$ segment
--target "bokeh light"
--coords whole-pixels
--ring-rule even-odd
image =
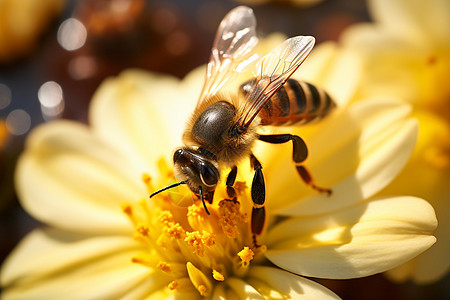
[[[84,25],[78,20],[74,18],[69,18],[62,23],[59,28],[57,34],[57,39],[59,44],[65,49],[69,51],[73,51],[79,49],[85,44],[87,36],[87,31]]]
[[[43,117],[47,121],[55,118],[60,117],[64,109],[64,105],[63,92],[61,86],[57,83],[53,81],[48,81],[43,84],[40,88],[38,92],[38,98],[41,105],[41,109]]]
[[[0,83],[0,109],[3,109],[7,107],[11,102],[11,91],[9,87],[7,85],[3,84]]]
[[[29,114],[25,111],[22,109],[15,109],[9,113],[6,119],[6,126],[9,132],[13,135],[22,135],[28,132],[31,126],[31,118]]]

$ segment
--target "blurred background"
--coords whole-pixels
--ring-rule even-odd
[[[257,19],[259,35],[264,36],[274,32],[282,32],[288,36],[303,35],[314,35],[318,43],[330,40],[338,40],[341,32],[351,24],[370,20],[364,0],[249,0],[245,1],[217,0],[167,0],[163,1],[137,0],[40,0],[0,0],[0,243],[0,263],[23,236],[39,224],[24,212],[18,204],[13,185],[13,173],[16,160],[23,148],[25,138],[31,129],[41,123],[61,118],[67,118],[87,123],[88,105],[93,93],[104,78],[115,75],[125,68],[138,68],[171,74],[181,78],[194,68],[207,62],[211,45],[219,22],[230,9],[243,3],[253,7]],[[376,275],[364,279],[346,280],[317,280],[345,299],[450,299],[450,276],[432,285],[420,286],[411,283],[393,284],[382,275]]]

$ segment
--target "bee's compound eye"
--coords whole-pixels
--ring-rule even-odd
[[[201,179],[204,185],[208,187],[212,187],[216,185],[218,181],[219,177],[218,172],[214,166],[210,164],[206,163],[202,163],[201,165],[200,174]]]

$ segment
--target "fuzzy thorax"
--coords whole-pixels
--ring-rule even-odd
[[[184,143],[188,146],[202,148],[215,155],[218,162],[229,166],[235,165],[241,160],[249,155],[254,142],[257,138],[254,125],[250,126],[245,132],[237,135],[233,134],[233,128],[239,121],[240,117],[238,109],[239,100],[235,97],[218,94],[202,102],[195,110],[188,122],[183,138]]]

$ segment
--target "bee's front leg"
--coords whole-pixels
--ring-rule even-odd
[[[251,154],[250,157],[251,166],[255,171],[254,177],[252,183],[251,192],[251,196],[253,203],[251,226],[252,233],[255,235],[260,235],[262,232],[264,227],[266,215],[265,212],[265,184],[261,164],[253,154]]]
[[[226,184],[228,197],[233,200],[236,196],[236,192],[233,186],[235,182],[237,174],[237,166],[233,166],[233,167],[227,177]]]
[[[297,172],[303,181],[312,188],[317,191],[321,193],[326,193],[331,196],[332,191],[331,189],[318,186],[314,183],[312,176],[305,166],[301,164],[306,160],[308,154],[308,150],[306,145],[304,141],[299,136],[290,134],[274,134],[272,135],[260,135],[259,140],[270,143],[274,144],[278,144],[285,143],[289,141],[293,141],[293,153],[292,157],[296,167]]]

